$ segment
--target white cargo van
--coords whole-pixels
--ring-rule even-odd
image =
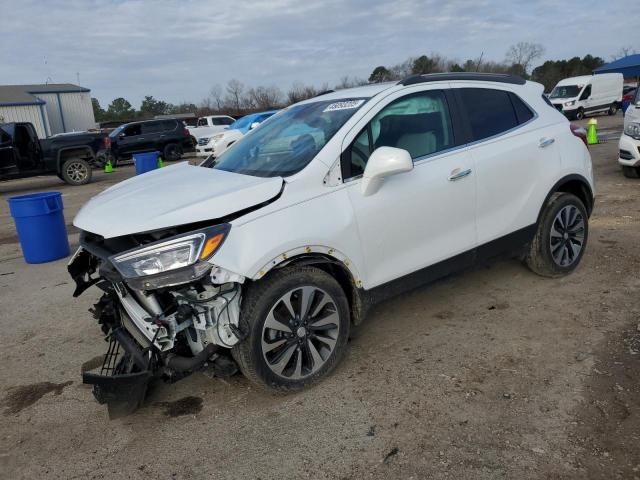
[[[622,97],[623,75],[619,73],[608,73],[604,74],[573,77],[561,80],[552,91],[549,98],[555,107],[571,119],[582,119],[585,115],[607,111],[609,115],[614,115],[621,106]]]

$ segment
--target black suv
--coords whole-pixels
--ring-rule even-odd
[[[181,120],[173,119],[143,121],[124,124],[112,131],[104,144],[105,150],[99,153],[110,159],[114,164],[120,161],[131,158],[134,153],[159,151],[165,160],[179,160],[184,152],[195,150],[189,132]]]

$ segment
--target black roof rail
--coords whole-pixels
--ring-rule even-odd
[[[516,75],[505,74],[470,72],[450,72],[448,73],[437,73],[412,75],[402,80],[397,84],[407,86],[422,83],[438,81],[452,81],[456,80],[471,81],[481,81],[505,83],[523,85],[527,82],[522,78]]]
[[[311,98],[314,98],[327,94],[335,92],[335,90],[331,89],[323,91],[322,91],[318,93],[313,97]]]

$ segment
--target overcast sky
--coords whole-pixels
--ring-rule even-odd
[[[630,0],[494,1],[472,0],[350,0],[275,0],[260,2],[245,0],[170,0],[74,0],[0,0],[0,84],[77,82],[78,72],[81,85],[91,89],[104,107],[114,98],[122,95],[138,107],[144,94],[175,103],[186,101],[197,103],[216,85],[235,77],[247,85],[276,85],[285,90],[295,81],[334,85],[344,75],[367,78],[375,66],[398,64],[408,57],[435,52],[456,59],[477,58],[483,50],[486,59],[502,61],[509,45],[520,41],[539,42],[546,47],[545,59],[560,59],[592,53],[608,60],[625,45],[640,49],[640,2]]]

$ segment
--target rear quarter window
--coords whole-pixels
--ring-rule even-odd
[[[507,91],[483,88],[462,88],[460,91],[463,107],[466,111],[474,140],[476,141],[491,137],[507,131],[515,127],[519,124],[513,104]]]
[[[523,100],[514,93],[510,93],[510,97],[515,111],[518,122],[520,124],[526,123],[534,117],[534,114],[530,108],[525,104]]]

